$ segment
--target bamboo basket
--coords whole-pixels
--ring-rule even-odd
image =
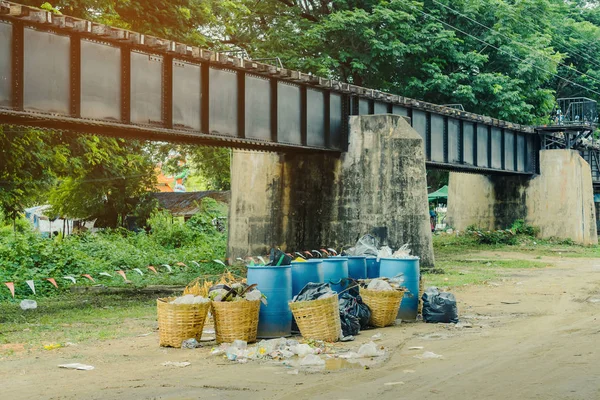
[[[236,340],[243,340],[249,343],[256,342],[260,304],[260,300],[251,301],[243,300],[245,301],[227,302],[212,302],[212,313],[213,317],[217,343],[230,343]]]
[[[404,294],[404,290],[380,291],[371,290],[360,288],[360,294],[364,303],[368,305],[371,311],[370,325],[380,328],[392,325],[396,319],[401,303]]]
[[[290,302],[289,305],[295,320],[302,336],[306,339],[321,340],[331,342],[339,340],[341,329],[338,301],[338,294],[324,299],[310,301]]]
[[[210,302],[195,304],[170,304],[169,302],[176,298],[161,298],[157,299],[157,308],[159,332],[159,340],[160,346],[181,348],[182,341],[193,338],[197,340],[201,339],[204,323],[210,306]]]

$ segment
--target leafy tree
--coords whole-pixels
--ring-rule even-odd
[[[67,152],[65,147],[53,142],[53,133],[9,126],[0,126],[0,210],[5,217],[14,221],[23,208],[34,204],[56,179],[56,171],[66,162]]]
[[[149,200],[147,193],[157,184],[153,161],[149,153],[145,151],[142,142],[98,136],[82,135],[68,138],[69,160],[64,170],[61,182],[50,191],[50,203],[58,214],[87,220],[96,219],[99,226],[114,227],[124,223],[126,216],[147,208],[145,202]]]

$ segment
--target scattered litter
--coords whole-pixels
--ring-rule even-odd
[[[64,345],[64,347],[70,347],[77,346],[77,344],[70,342],[66,342]]]
[[[371,338],[374,342],[375,341],[380,340],[382,336],[382,334],[380,333],[379,333],[372,335]]]
[[[384,352],[377,349],[377,345],[373,342],[369,342],[369,343],[364,344],[359,348],[358,352],[359,356],[364,357],[375,357],[384,355]]]
[[[173,367],[178,367],[180,368],[189,366],[192,363],[188,362],[178,362],[166,361],[168,362],[164,362],[160,365],[164,366]]]
[[[409,347],[408,350],[422,350],[425,348],[422,346],[411,346],[413,347]]]
[[[472,324],[465,322],[460,322],[455,325],[456,328],[471,328],[473,327]]]
[[[318,356],[318,355],[313,354],[309,354],[302,358],[301,358],[298,364],[300,366],[318,366],[325,365],[325,361]]]
[[[150,333],[146,333],[137,335],[137,337],[146,337],[152,334],[154,332],[148,332]]]
[[[192,349],[196,349],[194,348],[200,347],[200,343],[195,338],[192,338],[182,341],[181,348]]]
[[[425,351],[422,355],[418,355],[414,356],[414,358],[421,359],[438,359],[443,358],[443,356],[429,351]]]
[[[589,298],[587,301],[591,303],[600,303],[600,298]]]
[[[521,303],[518,301],[501,301],[502,304],[512,305]]]
[[[298,375],[299,371],[296,369],[293,370],[289,371],[288,370],[287,374],[292,375]]]
[[[45,345],[42,347],[46,350],[52,350],[57,349],[62,347],[63,346],[59,343],[55,343],[53,344]]]
[[[37,303],[35,300],[31,300],[25,299],[20,302],[20,308],[24,311],[29,310],[33,310],[37,309]]]
[[[210,342],[215,340],[216,338],[213,336],[203,336],[202,338],[201,336],[200,342]]]
[[[344,336],[340,338],[340,342],[345,342],[354,341],[355,339],[355,337],[351,335],[347,336]]]
[[[521,285],[525,282],[519,281],[521,282],[516,282],[516,285]]]
[[[388,382],[384,383],[384,386],[391,386],[400,385],[404,385],[405,383],[401,381],[397,382]]]
[[[489,287],[490,286],[499,287],[500,285],[500,284],[493,282],[488,282]]]
[[[92,370],[96,368],[94,366],[77,363],[72,363],[70,364],[62,364],[57,366],[60,368],[70,369],[79,370]]]
[[[406,369],[402,371],[404,372],[402,373],[414,373],[415,371],[416,370]]]

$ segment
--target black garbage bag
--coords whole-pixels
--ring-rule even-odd
[[[298,294],[291,300],[295,302],[300,301],[310,301],[318,299],[322,296],[333,292],[329,284],[330,283],[313,283],[311,282],[306,284]]]
[[[272,248],[270,252],[270,261],[267,265],[275,266],[279,264],[280,265],[291,265],[292,259],[292,257],[288,255],[281,250]],[[279,263],[279,261],[281,258],[283,262]]]
[[[348,290],[339,295],[339,305],[340,317],[342,321],[342,329],[344,336],[352,335],[356,335],[360,330],[368,327],[371,314],[370,308],[362,301],[362,297],[360,296],[358,286],[355,282],[351,282]],[[344,322],[345,320],[348,331],[344,330]],[[356,326],[356,322],[358,322],[358,327]]]
[[[439,291],[436,287],[430,287],[422,294],[423,306],[422,313],[424,321],[428,323],[458,323],[458,314],[456,300],[453,294]]]

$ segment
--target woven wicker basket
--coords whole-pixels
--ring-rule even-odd
[[[200,340],[207,313],[210,307],[210,302],[195,304],[170,304],[169,302],[176,298],[161,298],[157,300],[157,306],[160,346],[181,347],[182,341],[192,338]]]
[[[334,342],[339,339],[341,331],[341,326],[337,294],[324,299],[310,301],[290,302],[289,305],[302,336],[306,339],[321,340],[330,342]]]
[[[377,291],[360,288],[360,294],[364,303],[368,305],[371,310],[371,317],[369,323],[375,327],[385,327],[393,324],[396,319],[398,311],[400,307],[404,292],[403,290],[383,291]]]
[[[243,340],[249,343],[255,342],[256,340],[260,307],[260,300],[254,301],[218,302],[212,302],[212,311],[214,322],[217,343],[230,343],[236,340]]]

